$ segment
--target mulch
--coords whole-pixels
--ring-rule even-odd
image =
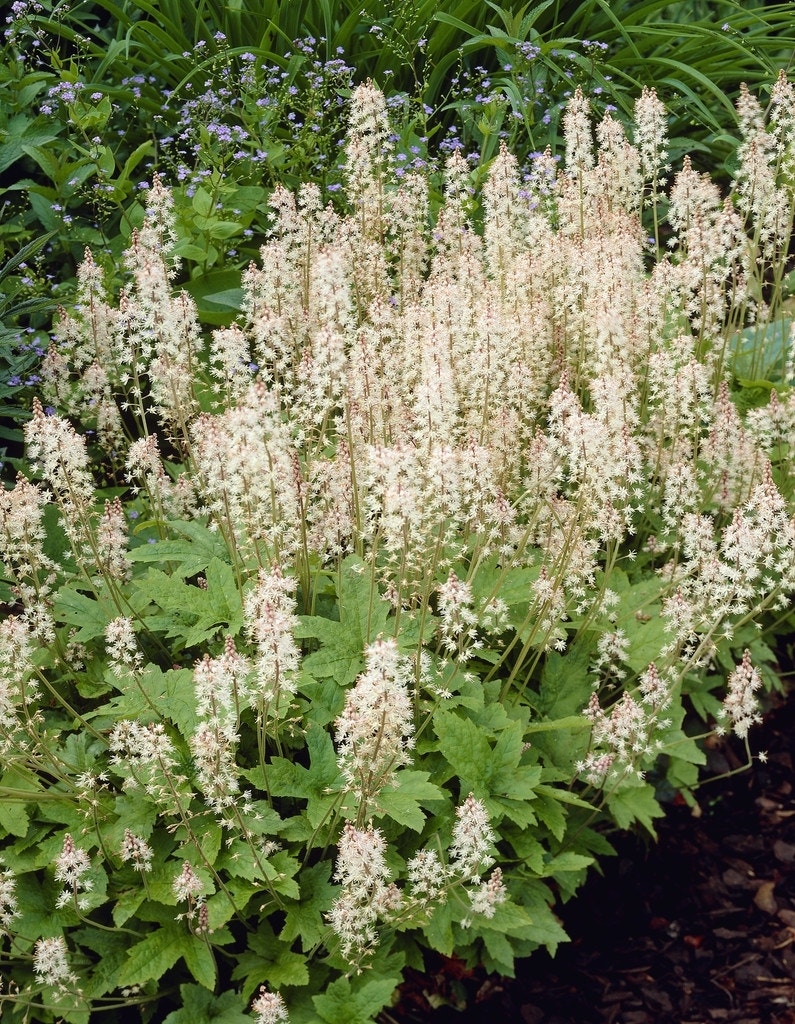
[[[658,827],[658,842],[645,843],[640,837],[623,837],[616,856],[603,863],[603,876],[594,873],[573,901],[556,909],[571,939],[552,959],[543,950],[517,965],[516,979],[506,979],[466,970],[458,960],[436,960],[425,974],[411,974],[402,990],[400,1004],[386,1017],[400,1024],[472,1024],[500,1022],[522,1024],[795,1024],[795,722],[795,691],[786,699],[773,699],[761,725],[751,729],[752,750],[767,752],[767,761],[732,777],[709,782],[697,791],[700,814],[683,805],[670,807]],[[743,747],[731,741],[710,750],[710,768],[715,776],[742,763]]]

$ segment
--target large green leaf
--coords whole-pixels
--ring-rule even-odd
[[[471,790],[478,792],[488,791],[491,774],[491,747],[484,732],[471,720],[449,712],[438,712],[434,717],[434,726],[439,742],[439,749],[461,782],[462,792],[466,796],[466,791]]]
[[[769,387],[784,380],[789,347],[790,332],[793,321],[791,317],[785,317],[761,326],[757,325],[749,327],[734,335],[729,341],[728,363],[731,370],[744,386],[751,386],[755,384],[765,384]]]
[[[308,952],[328,937],[329,931],[324,916],[330,909],[338,890],[329,880],[332,868],[331,860],[325,859],[302,871],[300,877],[300,899],[296,901],[285,901],[285,919],[279,938],[290,945],[296,938],[300,938],[303,949]]]
[[[68,586],[63,586],[56,595],[54,613],[57,620],[79,627],[73,639],[77,642],[84,643],[97,637],[104,636],[107,625],[119,615],[118,607],[106,598],[89,597]]]
[[[193,586],[156,568],[150,568],[146,576],[135,583],[164,614],[147,617],[146,624],[151,630],[164,632],[167,637],[179,640],[184,647],[192,647],[216,637],[219,632],[238,634],[242,628],[243,621],[242,600],[238,590],[234,572],[229,564],[214,556],[206,566],[206,587]]]
[[[439,749],[454,770],[460,781],[462,796],[471,789],[478,795],[490,798],[489,809],[507,814],[521,824],[531,824],[535,819],[527,804],[534,799],[535,786],[540,782],[542,771],[541,766],[520,764],[524,749],[523,728],[519,722],[509,721],[500,732],[493,749],[483,729],[468,719],[451,712],[436,712],[434,723],[439,742]]]
[[[210,945],[199,937],[191,935],[192,939],[199,940],[185,945],[183,952],[185,963],[194,979],[203,987],[211,992],[215,990],[218,973],[214,954]]]
[[[608,809],[616,824],[620,829],[627,830],[637,822],[644,826],[652,835],[656,835],[654,825],[654,819],[662,817],[664,812],[655,798],[654,787],[643,781],[630,776],[620,784],[615,791],[607,795],[606,801]]]
[[[177,726],[186,739],[195,731],[198,721],[192,669],[171,669],[164,671],[153,663],[149,663],[136,678],[134,684],[126,683],[119,694],[87,716],[99,726],[103,727],[102,719],[107,717],[109,724],[119,719],[144,720],[161,717],[170,721]]]
[[[151,932],[140,942],[133,946],[121,973],[120,984],[124,986],[142,985],[151,980],[158,980],[186,954],[195,962],[197,954],[195,949],[199,945],[206,948],[206,943],[189,931],[185,922],[172,921],[164,924],[156,930]]]
[[[542,715],[546,718],[554,720],[576,715],[586,707],[591,693],[591,681],[588,670],[591,656],[591,649],[586,642],[576,642],[570,646],[564,655],[554,651],[547,653],[542,672],[538,698],[538,706]]]
[[[232,980],[244,980],[242,991],[243,997],[248,999],[266,978],[270,987],[278,989],[286,985],[299,986],[309,984],[309,975],[306,956],[292,951],[289,945],[277,938],[267,922],[262,922],[256,933],[249,934],[247,949],[237,957],[237,962],[232,972]]]
[[[240,996],[232,991],[226,991],[218,997],[204,987],[192,984],[184,984],[179,987],[183,1007],[168,1014],[162,1024],[251,1024],[252,1018],[246,1013]]]
[[[10,118],[5,126],[3,134],[3,140],[0,146],[0,173],[5,171],[26,154],[29,147],[40,146],[48,143],[57,138],[58,134],[53,128],[53,123],[42,117],[32,119],[23,113]]]
[[[128,552],[127,558],[134,563],[157,563],[164,566],[173,567],[174,574],[184,578],[193,576],[206,569],[212,560],[217,557],[223,557],[225,550],[223,543],[218,534],[203,530],[196,535],[179,539],[168,539],[149,544],[142,544]]]
[[[364,649],[385,630],[390,610],[389,603],[380,595],[371,570],[358,556],[350,555],[342,564],[337,590],[339,621],[322,616],[301,616],[295,635],[300,638],[314,638],[320,641],[321,647],[304,659],[304,669],[317,678],[333,677],[340,685],[346,686],[353,682],[364,666]]]
[[[394,978],[381,978],[363,982],[360,978],[353,981],[346,977],[341,978],[329,985],[325,994],[312,997],[320,1019],[327,1024],[370,1024],[378,1013],[389,1003],[392,994],[400,980],[399,976]]]
[[[243,292],[241,285],[241,273],[237,270],[220,269],[208,272],[186,282],[183,286],[195,301],[200,319],[204,322],[216,326],[226,326],[232,323],[242,306]],[[239,230],[239,225],[235,223],[235,228]]]
[[[329,810],[339,798],[341,776],[330,734],[312,722],[306,732],[306,741],[310,759],[310,768],[284,757],[275,757],[263,768],[257,767],[244,772],[245,777],[260,790],[273,796],[284,796],[308,801],[304,812],[312,828],[318,827],[326,818]],[[291,830],[288,825],[284,831],[289,835]]]
[[[446,802],[448,798],[440,788],[428,781],[430,773],[410,770],[403,770],[398,773],[395,784],[385,788],[377,795],[377,807],[374,814],[376,819],[384,816],[419,833],[424,827],[426,816],[421,807]]]

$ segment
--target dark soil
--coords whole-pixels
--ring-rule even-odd
[[[593,875],[572,902],[556,909],[572,941],[561,947],[554,959],[542,951],[517,965],[517,978],[508,980],[464,970],[459,962],[438,960],[425,975],[411,975],[402,991],[402,1002],[389,1016],[398,1024],[471,1024],[499,1021],[520,1024],[795,1024],[795,733],[795,691],[787,701],[774,700],[762,724],[751,731],[752,749],[767,752],[766,764],[756,760],[752,769],[702,786],[698,792],[700,815],[683,806],[672,806],[659,824],[657,844],[630,837],[618,845],[618,855],[603,864],[603,876]],[[717,774],[738,765],[743,746],[729,743],[710,752],[710,768]]]

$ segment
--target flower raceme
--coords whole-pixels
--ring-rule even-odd
[[[747,648],[743,654],[742,661],[729,676],[727,693],[719,716],[721,723],[727,720],[733,732],[743,740],[747,737],[750,726],[761,721],[757,692],[762,686],[762,680],[756,668],[752,665],[750,652]],[[724,726],[720,725],[719,731],[724,731]]]
[[[482,802],[478,800],[470,793],[464,803],[456,809],[456,822],[453,833],[453,840],[450,850],[451,858],[455,862],[457,871],[464,877],[477,877],[481,869],[493,863],[493,859],[489,852],[496,838],[494,832],[489,823],[487,812]]]
[[[13,872],[8,869],[2,869],[0,873],[0,927],[4,933],[10,932],[13,922],[19,915],[19,906],[16,893],[16,879]]]
[[[89,892],[93,887],[93,882],[87,876],[91,866],[90,859],[86,851],[76,846],[71,835],[67,833],[64,838],[62,851],[56,859],[55,866],[55,879],[65,883],[65,888],[59,897],[56,905],[60,907],[65,906],[73,900],[83,909],[88,905],[86,899],[78,896],[79,891]]]
[[[398,769],[411,762],[414,729],[413,704],[409,692],[409,666],[406,657],[401,655],[394,639],[375,640],[364,652],[366,667],[347,696],[344,710],[336,722],[336,739],[339,765],[348,789],[363,808],[377,797],[379,791],[394,780]]]
[[[360,963],[364,957],[372,954],[379,940],[379,923],[396,926],[414,920],[427,920],[455,889],[462,888],[468,893],[471,912],[490,920],[508,895],[500,869],[496,867],[487,881],[481,881],[480,872],[494,863],[490,852],[496,839],[483,803],[470,794],[456,812],[457,819],[449,851],[450,863],[444,867],[435,848],[422,848],[407,863],[408,886],[401,890],[393,880],[386,859],[387,845],[382,832],[371,825],[362,830],[350,822],[345,825],[339,841],[335,878],[343,888],[327,917],[339,941],[341,954],[352,963]],[[472,920],[465,917],[461,927],[467,927]]]
[[[380,917],[388,916],[402,908],[402,897],[396,885],[389,881],[390,873],[385,860],[386,842],[381,832],[371,826],[364,830],[358,829],[349,822],[345,827],[339,841],[335,879],[342,885],[342,892],[337,898],[328,916],[329,923],[339,939],[342,956],[353,961],[374,947],[378,939],[377,923]]]
[[[140,872],[151,872],[154,852],[146,841],[132,833],[129,829],[125,829],[124,837],[119,854],[122,860],[126,862],[131,862],[134,869]]]
[[[269,992],[263,985],[258,995],[253,1002],[251,1007],[255,1014],[255,1024],[279,1024],[279,1022],[287,1022],[289,1018],[284,1000],[278,993]]]
[[[173,881],[172,888],[175,896],[179,902],[187,902],[190,904],[204,893],[204,885],[196,874],[194,868],[187,859],[183,864],[181,872]]]
[[[76,983],[78,977],[70,968],[65,940],[60,936],[57,937],[39,939],[34,948],[34,971],[42,983],[56,989],[56,997],[67,990],[67,983],[72,984]]]

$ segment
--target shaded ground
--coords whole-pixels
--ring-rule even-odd
[[[696,818],[687,807],[672,807],[658,828],[659,844],[648,846],[636,839],[626,840],[604,868],[604,878],[594,875],[573,902],[559,911],[572,941],[552,959],[542,952],[518,966],[515,981],[460,972],[454,962],[439,962],[429,975],[410,978],[401,1005],[392,1013],[395,1021],[434,1024],[490,1022],[525,1024],[795,1024],[795,693],[784,703],[779,701],[752,732],[753,750],[767,750],[767,764],[755,763],[753,770],[702,787],[698,794],[703,813]],[[735,751],[729,746],[711,752],[712,767],[718,773],[735,762]],[[447,1002],[434,1012],[429,1002]]]

